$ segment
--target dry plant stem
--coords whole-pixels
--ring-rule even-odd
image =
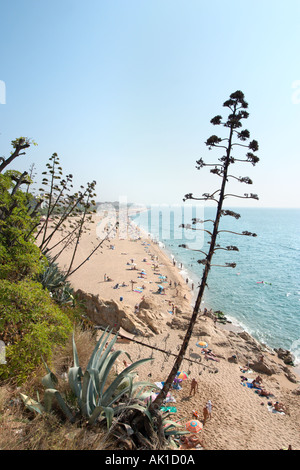
[[[198,317],[202,299],[207,282],[208,275],[211,267],[211,261],[215,250],[216,240],[218,233],[219,224],[222,213],[222,208],[225,197],[225,189],[228,177],[228,170],[231,160],[232,141],[234,129],[234,123],[230,127],[230,132],[228,140],[228,145],[226,149],[226,159],[224,160],[223,169],[222,182],[219,196],[217,209],[213,231],[211,235],[211,239],[209,251],[207,257],[201,283],[189,325],[178,355],[166,381],[161,391],[153,403],[151,404],[150,409],[153,412],[163,405],[162,404],[179,370],[187,350],[194,326]],[[238,103],[234,103],[233,116],[236,116]]]

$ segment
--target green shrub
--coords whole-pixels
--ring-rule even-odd
[[[40,283],[25,280],[14,283],[2,279],[0,286],[0,338],[5,344],[6,364],[0,364],[0,379],[12,379],[21,384],[34,370],[41,362],[41,356],[50,363],[54,346],[63,344],[72,330],[72,323],[70,319],[53,301],[48,292],[43,289]]]
[[[33,277],[40,274],[40,273],[44,268],[45,263],[38,247],[36,246],[30,241],[19,240],[19,245],[8,248],[1,244],[1,236],[0,239],[0,280],[5,279],[13,281],[21,280],[26,277]]]
[[[9,279],[13,281],[20,280],[25,277],[37,275],[43,267],[40,261],[41,255],[40,251],[34,243],[33,236],[29,235],[32,229],[38,221],[37,217],[31,217],[29,213],[29,208],[33,199],[32,195],[19,189],[14,191],[15,184],[14,177],[20,176],[19,172],[9,171],[4,175],[0,173],[0,279]]]

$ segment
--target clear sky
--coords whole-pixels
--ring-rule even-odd
[[[209,178],[207,170],[195,170],[195,161],[200,157],[207,161],[222,156],[214,149],[210,153],[204,143],[207,137],[222,130],[210,124],[210,119],[217,114],[224,114],[222,105],[232,92],[242,89],[249,104],[250,117],[245,124],[260,146],[260,162],[254,169],[251,164],[236,168],[236,176],[250,176],[254,182],[253,187],[239,183],[233,187],[241,193],[252,192],[259,194],[260,201],[246,201],[244,205],[284,207],[300,207],[299,187],[300,85],[300,0],[228,0],[84,0],[2,0],[0,14],[1,59],[0,66],[0,155],[9,155],[11,139],[26,135],[39,144],[12,166],[23,171],[35,162],[38,173],[42,172],[51,154],[57,151],[65,173],[73,173],[76,186],[95,179],[97,183],[97,201],[118,200],[121,196],[138,203],[151,204],[179,204],[186,193],[198,195],[218,188],[219,177]],[[242,199],[228,202],[233,206],[244,204]]]

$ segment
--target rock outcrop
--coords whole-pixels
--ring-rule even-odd
[[[84,302],[87,314],[94,324],[98,326],[109,327],[119,330],[120,327],[132,334],[148,337],[161,332],[162,328],[166,321],[166,314],[161,313],[159,307],[150,299],[145,298],[139,305],[137,312],[131,307],[119,302],[112,300],[105,300],[96,295],[79,290],[76,291],[76,295],[79,300]]]
[[[291,351],[280,348],[279,349],[275,349],[275,351],[280,359],[283,360],[284,363],[288,365],[293,365],[295,359]]]

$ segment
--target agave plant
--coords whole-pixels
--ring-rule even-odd
[[[70,284],[66,279],[66,275],[62,272],[57,263],[53,262],[50,257],[47,257],[49,265],[45,267],[44,271],[38,276],[38,281],[42,284],[43,288],[48,290],[51,294],[52,298],[60,305],[70,303],[74,304],[74,292]]]
[[[112,332],[106,329],[101,336],[91,356],[84,373],[80,366],[75,342],[73,334],[73,357],[74,365],[69,369],[68,376],[69,385],[77,401],[76,409],[69,405],[57,389],[58,379],[45,363],[47,374],[41,381],[45,388],[44,399],[44,404],[34,400],[23,394],[21,396],[27,408],[38,413],[51,412],[54,398],[65,415],[71,422],[75,422],[79,417],[87,420],[89,424],[94,424],[98,418],[105,417],[109,429],[114,417],[130,409],[138,410],[143,413],[152,421],[147,405],[143,400],[151,395],[156,386],[149,382],[134,382],[135,375],[133,371],[141,364],[153,359],[142,359],[125,368],[121,373],[117,375],[110,385],[107,385],[107,378],[116,360],[123,352],[129,357],[125,351],[112,349],[117,339],[118,333],[108,342]]]

